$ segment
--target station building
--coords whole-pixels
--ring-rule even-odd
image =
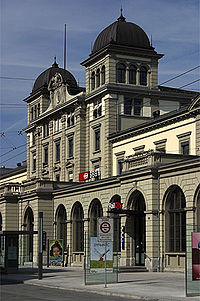
[[[27,135],[27,165],[26,178],[16,183],[1,180],[0,195],[0,206],[2,231],[34,231],[38,229],[38,213],[43,211],[44,227],[48,239],[64,239],[65,260],[72,266],[83,265],[84,261],[86,236],[97,236],[97,218],[103,216],[114,217],[114,252],[119,254],[119,263],[121,267],[144,266],[148,271],[163,270],[184,270],[185,265],[187,225],[200,225],[200,99],[198,93],[158,85],[158,63],[164,54],[158,54],[144,31],[137,25],[127,21],[121,12],[120,18],[104,29],[97,37],[89,57],[81,64],[85,67],[86,77],[86,88],[79,87],[73,75],[68,71],[59,67],[55,59],[52,66],[39,75],[29,96],[24,100],[27,104],[28,123],[25,131]],[[19,249],[20,265],[30,263],[37,266],[37,236],[30,235],[20,242]]]

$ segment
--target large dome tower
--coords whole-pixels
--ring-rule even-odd
[[[86,67],[86,89],[87,93],[91,92],[105,84],[123,83],[122,84],[145,87],[156,87],[158,83],[158,60],[164,55],[158,54],[152,46],[147,35],[141,27],[131,22],[127,22],[125,17],[123,15],[121,9],[121,15],[116,21],[101,31],[95,40],[94,45],[89,58],[81,64]]]

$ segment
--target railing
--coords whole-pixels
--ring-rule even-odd
[[[18,183],[10,183],[8,184],[2,185],[0,188],[0,194],[1,196],[6,195],[11,195],[9,194],[16,195],[17,195],[22,192],[22,186]]]
[[[125,166],[124,166],[126,171],[133,170],[131,169],[137,168],[143,166],[148,166],[153,165],[159,161],[161,160],[158,160],[158,155],[160,154],[156,154],[152,151],[146,151],[148,152],[144,152],[133,155],[131,155],[125,158],[124,162]]]

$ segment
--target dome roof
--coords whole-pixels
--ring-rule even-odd
[[[150,44],[148,37],[141,27],[135,24],[130,22],[126,22],[125,18],[122,14],[122,9],[121,11],[121,15],[116,22],[113,23],[103,30],[98,36],[95,41],[92,52],[93,53],[97,52],[105,46],[111,43],[111,44],[115,44],[119,45],[132,47],[149,49],[153,49]]]
[[[68,71],[62,68],[59,68],[57,63],[56,62],[56,58],[52,66],[40,74],[36,80],[33,87],[31,95],[39,91],[44,88],[47,88],[50,81],[53,76],[57,73],[61,74],[63,81],[69,85],[69,90],[73,91],[77,89],[78,89],[77,83],[76,80],[72,74]]]

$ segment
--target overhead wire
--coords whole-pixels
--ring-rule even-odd
[[[197,82],[200,81],[200,79],[198,79],[194,81],[180,87],[179,89],[183,88]]]
[[[2,161],[1,160],[1,164],[6,162],[17,157],[18,156],[26,152],[26,150],[22,152],[6,160]]]
[[[159,84],[160,85],[162,85],[168,82],[180,77],[190,72],[191,72],[196,69],[200,68],[200,64],[199,66],[197,66],[182,73],[170,79]]]
[[[196,66],[196,67],[190,69],[170,79],[159,84],[160,85],[162,85],[173,80],[178,78],[182,76],[199,68],[200,66]],[[1,103],[0,105],[5,107],[2,108],[6,108],[6,106],[9,108],[26,108],[23,105],[19,104],[10,103],[10,104]],[[18,80],[30,80],[32,81],[36,79],[27,78],[13,77],[12,77],[0,76],[1,79]],[[180,87],[179,89],[183,88],[194,83],[195,83],[200,80],[200,79],[199,79]],[[0,156],[3,156],[12,151],[20,147],[13,146],[15,145],[9,142],[9,144],[13,145],[12,150]],[[134,97],[141,96],[141,92],[139,95],[139,93],[134,96]],[[18,136],[19,134],[23,136],[21,132],[22,131],[18,131]],[[2,132],[4,135],[0,135],[5,138],[5,134]],[[144,102],[143,105],[145,104]],[[7,140],[6,142],[8,143]],[[147,101],[146,103],[148,103]],[[4,162],[6,162],[5,160]]]
[[[1,157],[2,157],[13,151],[25,146],[27,145],[25,144],[15,147],[13,147],[13,149],[8,151],[5,153],[1,155],[0,156]]]

